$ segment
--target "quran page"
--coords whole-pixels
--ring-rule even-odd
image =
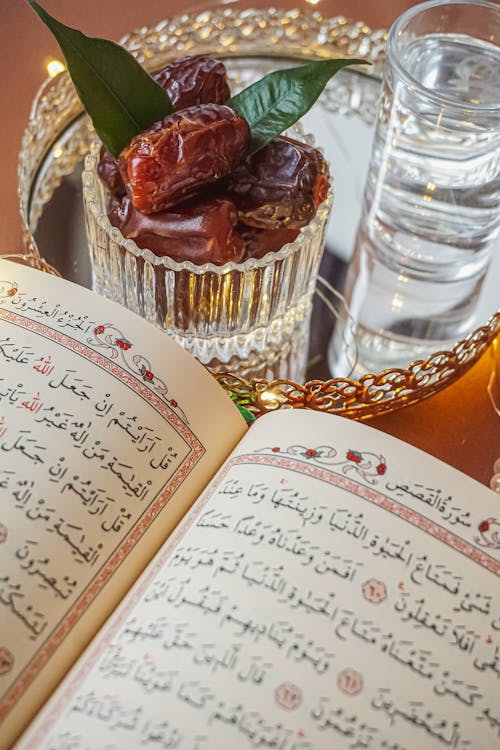
[[[277,748],[281,750],[445,750],[492,750],[500,747],[500,605],[499,596],[500,526],[497,495],[425,454],[371,428],[337,417],[311,412],[283,411],[265,416],[254,425],[66,679],[19,745],[21,750],[119,750],[143,748],[190,750]]]
[[[68,282],[6,261],[0,261],[0,722],[0,747],[7,747],[105,619],[243,434],[246,427],[235,406],[211,376],[192,358],[166,336],[134,314]]]

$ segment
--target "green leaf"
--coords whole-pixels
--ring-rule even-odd
[[[331,77],[343,67],[358,64],[371,64],[366,60],[352,59],[335,59],[313,62],[300,66],[272,72],[227,101],[226,104],[241,114],[247,121],[251,130],[251,138],[249,153],[257,151],[300,119],[313,105]]]
[[[247,409],[239,404],[236,404],[238,409],[243,417],[247,423],[249,425],[253,424],[256,420],[256,416],[251,412]]]
[[[166,93],[142,67],[128,51],[112,41],[88,37],[79,31],[66,26],[52,17],[34,0],[27,1],[55,36],[65,57],[69,73],[84,107],[91,118],[97,133],[105,146],[116,157],[132,137],[173,111],[173,107]]]

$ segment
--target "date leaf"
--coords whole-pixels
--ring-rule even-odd
[[[173,107],[168,96],[158,83],[147,73],[129,52],[119,45],[109,40],[88,37],[79,31],[63,24],[51,16],[34,0],[27,1],[54,35],[64,55],[69,73],[84,107],[91,118],[97,133],[107,149],[116,157],[132,137],[173,111]]]
[[[335,59],[312,62],[304,65],[276,71],[268,74],[227,101],[226,104],[234,109],[247,120],[251,130],[251,138],[249,153],[257,151],[300,119],[313,105],[332,76],[344,67],[357,64],[370,64],[367,60],[351,59]]]

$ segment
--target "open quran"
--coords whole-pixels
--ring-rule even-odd
[[[342,418],[303,410],[283,410],[260,417],[250,430],[229,397],[208,372],[164,334],[130,312],[69,282],[0,260],[0,748],[76,750],[275,748],[281,750],[436,750],[491,750],[500,746],[500,513],[495,493],[426,454],[372,428]]]

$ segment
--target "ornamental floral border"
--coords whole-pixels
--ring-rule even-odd
[[[8,300],[15,296],[18,291],[19,287],[17,281],[0,280],[0,305],[5,304],[6,300]]]
[[[135,345],[114,323],[100,323],[93,328],[93,334],[86,342],[95,349],[103,349],[107,357],[113,360],[118,360],[121,366],[146,383],[178,414],[185,423],[189,425],[189,420],[176,399],[169,397],[169,389],[165,382],[155,373],[149,359],[140,353],[135,354],[131,351]]]
[[[374,486],[378,484],[381,477],[386,474],[388,465],[384,455],[373,452],[349,449],[343,454],[330,445],[320,445],[313,447],[296,444],[286,447],[276,446],[269,446],[256,450],[255,454],[279,456],[299,460],[322,468],[335,469],[346,476],[353,475],[360,477],[369,485]],[[477,526],[478,535],[474,536],[474,542],[477,546],[493,550],[500,550],[500,521],[494,517],[489,517],[479,522]]]
[[[474,537],[474,542],[479,546],[495,550],[500,550],[500,521],[494,517],[490,517],[483,520],[478,526],[479,536]]]
[[[129,353],[134,345],[114,323],[99,324],[94,326],[92,334],[85,342],[95,350],[104,350],[107,357],[112,360],[119,360],[120,366],[145,383],[180,417],[185,424],[189,424],[188,418],[176,399],[169,396],[169,389],[165,382],[155,373],[149,359],[140,353]],[[12,300],[21,290],[18,281],[0,280],[0,305],[4,305],[8,301]]]
[[[321,445],[314,447],[299,445],[292,445],[285,448],[278,446],[270,446],[254,451],[259,454],[272,454],[304,460],[323,468],[335,468],[339,470],[345,475],[353,474],[358,476],[371,485],[378,485],[379,478],[387,472],[387,463],[384,455],[368,451],[361,451],[350,449],[343,455],[331,446]]]

